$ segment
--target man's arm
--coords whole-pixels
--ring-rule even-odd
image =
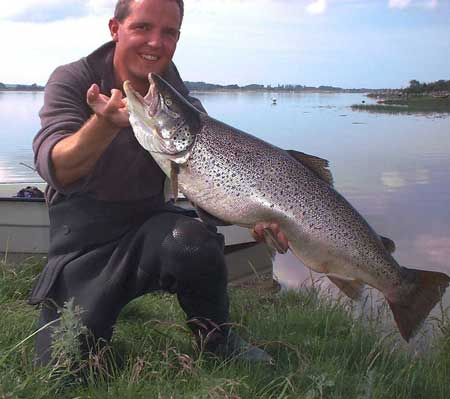
[[[89,175],[92,171],[96,163],[105,150],[115,137],[121,128],[129,125],[126,103],[119,90],[114,89],[110,98],[104,95],[100,94],[98,86],[94,84],[89,89],[87,93],[87,102],[94,112],[91,118],[75,133],[59,141],[53,148],[51,152],[51,159],[53,164],[55,176],[57,181],[61,187],[67,187],[80,179]]]

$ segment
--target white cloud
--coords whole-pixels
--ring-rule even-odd
[[[389,0],[389,7],[392,8],[401,8],[399,9],[405,8],[410,4],[411,0]]]
[[[111,16],[116,0],[63,0],[22,0],[17,2],[13,2],[7,7],[0,8],[0,19],[22,22],[33,22],[44,23],[67,19],[68,18],[80,18],[92,15],[96,15],[107,14]]]
[[[314,15],[321,14],[326,11],[327,4],[326,0],[315,0],[313,3],[309,4],[306,8],[307,12]]]
[[[392,8],[396,8],[401,9],[406,8],[410,6],[414,6],[424,8],[431,9],[435,9],[438,7],[439,1],[437,0],[418,0],[414,1],[410,0],[389,0],[389,7]]]
[[[88,3],[88,8],[92,13],[97,15],[99,14],[103,14],[112,15],[114,10],[115,5],[117,1],[118,0],[89,0]]]

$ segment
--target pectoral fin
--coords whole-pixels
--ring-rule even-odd
[[[333,186],[333,177],[331,172],[329,169],[329,161],[312,155],[293,150],[286,150],[288,154],[312,171],[315,175],[327,183],[331,186]]]
[[[334,275],[327,274],[327,276],[330,280],[332,282],[343,292],[349,297],[354,300],[359,300],[363,292],[364,284],[362,281],[355,279],[345,279],[338,276]]]
[[[170,185],[171,185],[170,189],[171,193],[170,196],[173,201],[176,202],[178,198],[178,192],[179,194],[178,187],[178,180],[179,166],[176,162],[171,162],[170,181]]]

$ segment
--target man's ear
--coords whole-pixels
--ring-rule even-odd
[[[118,37],[119,23],[115,18],[111,18],[109,21],[109,28],[111,36],[113,41],[116,42],[118,41]]]

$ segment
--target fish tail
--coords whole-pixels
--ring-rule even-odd
[[[402,272],[405,273],[405,277],[409,284],[407,284],[407,293],[401,296],[398,300],[392,301],[387,299],[397,325],[402,336],[407,342],[416,334],[423,322],[434,307],[439,302],[450,282],[450,277],[443,273],[404,268],[402,268]]]

